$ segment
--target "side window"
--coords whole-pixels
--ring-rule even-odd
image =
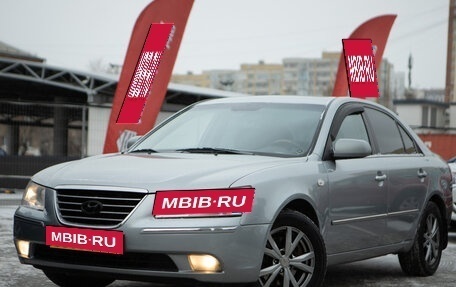
[[[345,117],[341,125],[335,140],[336,141],[339,139],[344,138],[366,140],[369,144],[369,140],[366,128],[361,114],[353,114]]]
[[[395,121],[389,116],[382,112],[372,109],[366,108],[366,112],[370,120],[373,130],[376,139],[377,139],[381,155],[382,154],[400,154],[405,153],[401,135],[399,131],[398,127]]]
[[[405,131],[402,127],[399,126],[399,128],[402,138],[404,144],[405,152],[405,153],[410,154],[418,153],[417,152],[414,142],[410,137]]]

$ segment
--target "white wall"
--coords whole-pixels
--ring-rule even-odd
[[[409,125],[413,127],[414,126],[421,126],[422,124],[422,106],[420,105],[396,105],[396,111],[401,119],[402,119]]]
[[[88,118],[88,127],[87,150],[87,155],[91,156],[103,153],[103,149],[111,110],[110,108],[93,107],[89,107]]]
[[[450,116],[449,127],[455,129],[456,129],[456,103],[450,105]],[[456,130],[451,130],[451,132],[456,133]]]

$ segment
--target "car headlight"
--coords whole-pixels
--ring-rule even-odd
[[[21,205],[24,206],[39,210],[44,210],[45,194],[45,187],[44,187],[33,182],[30,182],[27,186],[22,198]]]

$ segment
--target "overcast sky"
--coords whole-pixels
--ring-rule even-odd
[[[341,38],[347,38],[358,25],[373,17],[384,14],[397,14],[383,57],[394,64],[395,70],[407,72],[407,64],[409,53],[413,55],[412,86],[416,88],[443,88],[445,84],[449,0],[324,0],[320,1],[298,0],[195,0],[174,69],[174,73],[183,73],[190,71],[197,73],[212,69],[239,69],[241,63],[256,63],[260,60],[270,63],[280,63],[285,57],[320,57],[323,51],[342,51]],[[122,65],[132,29],[137,17],[150,0],[0,0],[0,40],[8,44],[46,59],[48,64],[88,72],[91,62],[99,61]]]

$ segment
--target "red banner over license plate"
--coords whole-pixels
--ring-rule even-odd
[[[240,188],[236,189],[217,189],[197,190],[175,191],[159,191],[156,193],[153,211],[153,216],[166,216],[189,215],[220,214],[227,214],[248,212],[252,211],[254,192],[254,188]]]
[[[50,226],[46,226],[46,245],[53,247],[59,248],[80,250],[96,252],[119,254],[123,254],[124,240],[123,232],[119,231],[113,231],[90,229],[73,228]]]

